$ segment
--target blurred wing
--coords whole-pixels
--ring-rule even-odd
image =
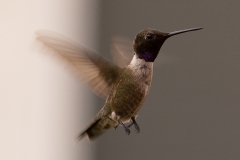
[[[132,44],[133,42],[129,38],[121,36],[115,36],[112,40],[112,44],[111,51],[114,62],[120,67],[126,67],[131,61],[133,57],[133,51]]]
[[[117,79],[122,69],[118,67],[98,54],[85,48],[78,43],[63,36],[53,32],[44,30],[40,30],[36,32],[38,40],[42,41],[46,46],[54,50],[62,57],[72,65],[78,76],[81,80],[85,82],[92,88],[93,92],[102,97],[109,95],[110,90]]]

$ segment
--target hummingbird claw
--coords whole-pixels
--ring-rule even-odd
[[[125,131],[127,135],[129,135],[131,131],[130,130],[130,129],[125,126],[122,122],[123,121],[118,120],[119,124],[121,124],[124,128]]]
[[[135,126],[136,132],[139,133],[140,132],[140,128],[138,124],[136,122]]]
[[[140,128],[138,124],[135,119],[135,117],[130,118],[132,119],[132,123],[128,126],[128,128],[132,126],[134,124],[136,131],[138,134],[140,132]]]
[[[130,129],[126,128],[125,127],[126,134],[129,135],[130,133]]]

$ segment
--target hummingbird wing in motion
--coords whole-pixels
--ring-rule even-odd
[[[133,57],[133,50],[132,45],[133,41],[130,38],[122,36],[114,36],[111,41],[111,52],[114,63],[118,65],[120,67],[125,67],[130,64],[131,61]]]
[[[68,38],[54,32],[45,30],[39,30],[35,33],[37,34],[37,39],[44,43],[48,47],[52,49],[65,60],[69,62],[73,67],[76,72],[77,76],[81,80],[85,82],[92,88],[93,92],[101,97],[106,97],[109,93],[113,85],[117,79],[120,74],[119,74],[122,70],[121,68],[115,65],[100,55],[90,50],[85,48],[78,43]]]

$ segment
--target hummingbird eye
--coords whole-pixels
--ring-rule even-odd
[[[147,34],[146,37],[147,40],[151,40],[155,37],[151,34]]]

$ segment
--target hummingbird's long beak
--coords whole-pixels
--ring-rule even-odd
[[[170,33],[165,36],[168,38],[175,35],[187,32],[199,30],[204,29],[200,27],[196,28],[194,28],[182,30],[170,32]]]

